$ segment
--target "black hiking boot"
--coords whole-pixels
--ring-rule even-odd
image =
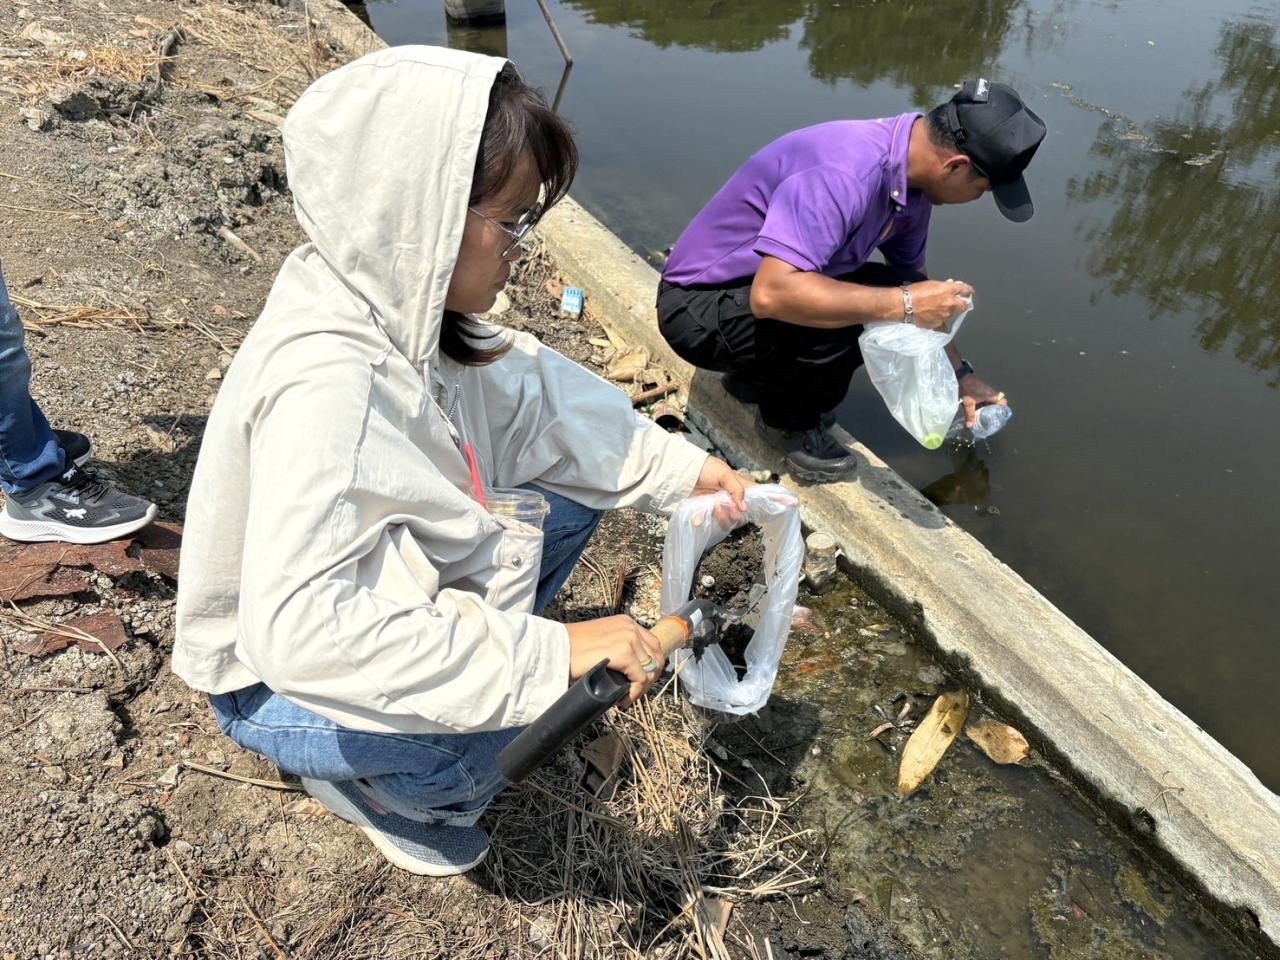
[[[768,426],[757,412],[756,425],[763,436],[771,442],[781,445],[786,452],[786,464],[789,471],[798,479],[813,483],[822,483],[846,481],[853,477],[857,464],[857,458],[829,434],[823,425],[804,430],[782,430]]]

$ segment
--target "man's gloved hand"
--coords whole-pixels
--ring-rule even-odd
[[[968,305],[962,298],[971,297],[974,291],[972,287],[960,281],[949,280],[943,281],[928,280],[907,285],[907,290],[911,296],[915,324],[925,329],[945,329],[953,318],[961,313]]]
[[[969,374],[958,381],[960,399],[963,405],[965,416],[965,427],[972,428],[976,422],[977,409],[988,404],[993,404],[1007,405],[1007,400],[1002,392],[997,392],[993,388],[973,374]]]

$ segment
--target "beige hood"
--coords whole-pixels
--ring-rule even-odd
[[[438,345],[443,308],[464,226],[474,165],[493,81],[507,61],[429,46],[391,47],[340,68],[312,83],[289,113],[284,130],[288,178],[299,222],[330,269],[368,305],[399,351],[418,366],[432,356]]]
[[[542,535],[516,524],[503,525],[471,499],[461,442],[473,443],[487,485],[513,486],[532,481],[593,507],[632,506],[666,512],[691,491],[706,454],[638,417],[620,391],[521,333],[506,358],[483,368],[464,367],[437,353],[443,305],[464,226],[472,172],[490,89],[503,60],[426,47],[398,47],[374,53],[315,81],[285,121],[285,148],[298,217],[310,240],[286,259],[261,315],[229,370],[209,419],[189,499],[181,567],[173,671],[198,690],[224,692],[261,682],[307,709],[352,728],[415,733],[496,729],[530,723],[566,688],[569,643],[563,625],[531,615]]]

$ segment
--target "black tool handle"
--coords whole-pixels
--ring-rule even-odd
[[[519,782],[553,755],[625,696],[631,684],[624,674],[608,668],[606,659],[580,678],[547,710],[500,752],[497,761],[499,770],[510,783]],[[709,627],[713,629],[720,610],[706,600],[690,600],[675,612],[661,619],[650,630],[658,641],[665,657],[686,644],[692,632]]]
[[[608,659],[602,661],[571,685],[559,699],[500,752],[497,759],[498,769],[507,780],[513,783],[519,782],[553,755],[574,737],[625,696],[631,684],[624,674],[607,668]]]

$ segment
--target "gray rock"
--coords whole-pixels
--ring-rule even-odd
[[[116,746],[118,735],[122,728],[118,719],[109,708],[105,690],[81,696],[63,698],[42,717],[37,726],[32,745],[34,750],[58,762],[108,755]]]
[[[42,132],[52,129],[55,124],[55,116],[48,111],[34,107],[21,108],[20,113],[29,128],[37,132]]]

